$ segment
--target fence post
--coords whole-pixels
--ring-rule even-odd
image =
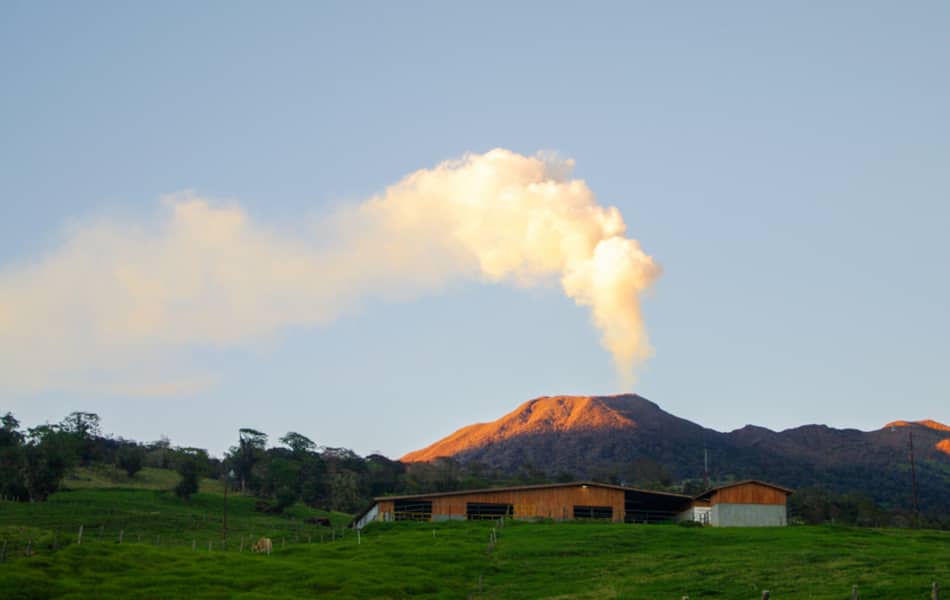
[[[124,535],[124,530],[120,530],[119,535],[118,542],[120,545],[123,541]]]
[[[859,600],[859,596],[858,587],[856,584],[852,586],[851,600]]]
[[[769,600],[770,598],[770,592],[767,590],[763,590],[761,598],[763,599],[761,600]]]
[[[192,550],[195,551],[196,551],[196,541],[197,540],[193,539],[192,546]]]
[[[78,533],[77,544],[77,545],[81,545],[83,533],[83,530],[84,526],[80,525]]]
[[[937,582],[933,582],[932,585],[932,600],[939,600],[939,586]]]

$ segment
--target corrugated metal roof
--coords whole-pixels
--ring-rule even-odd
[[[547,489],[570,487],[595,487],[628,491],[690,499],[690,496],[681,494],[642,489],[624,486],[588,481],[577,481],[575,482],[527,485],[476,489],[459,490],[406,495],[376,497],[373,501],[390,500],[417,499],[483,493],[490,493]]]

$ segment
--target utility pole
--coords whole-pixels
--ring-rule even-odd
[[[234,470],[230,470],[225,474],[224,493],[223,527],[223,538],[226,543],[227,539],[228,529],[227,522],[227,509],[228,489],[230,485],[230,481],[234,474]]]
[[[919,509],[918,494],[916,478],[915,462],[913,440],[913,430],[909,429],[909,451],[911,468],[912,480],[913,505],[915,517],[915,527],[919,528]]]
[[[708,457],[708,451],[704,443],[704,484],[705,490],[709,490],[709,480]]]

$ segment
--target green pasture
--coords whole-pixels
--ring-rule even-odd
[[[229,496],[229,541],[222,545],[222,494],[200,493],[187,503],[162,490],[114,488],[58,492],[44,504],[0,503],[0,543],[6,540],[6,561],[0,564],[0,598],[289,598],[312,597],[351,598],[670,598],[759,599],[766,588],[774,598],[845,599],[858,584],[861,599],[930,599],[931,582],[940,581],[950,594],[950,532],[828,527],[793,527],[777,529],[722,529],[659,525],[634,525],[588,522],[563,523],[473,522],[371,524],[361,535],[341,528],[349,517],[332,513],[333,530],[302,522],[303,517],[328,514],[298,505],[286,517],[255,512],[253,498]],[[274,540],[274,553],[269,556],[249,553],[247,540],[262,536]],[[79,524],[85,526],[82,545],[76,543]],[[491,528],[496,527],[497,543],[489,544]],[[24,555],[28,543],[33,556]]]
[[[131,478],[123,471],[112,465],[95,465],[77,469],[63,481],[63,488],[68,490],[87,489],[149,489],[172,490],[181,478],[173,469],[164,469],[148,467],[143,468]],[[223,493],[223,481],[207,478],[200,478],[199,483],[199,491]]]

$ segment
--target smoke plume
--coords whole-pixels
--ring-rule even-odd
[[[254,223],[242,209],[185,193],[166,198],[162,222],[149,225],[103,220],[72,228],[61,246],[39,261],[0,269],[0,379],[13,387],[62,387],[117,368],[142,372],[141,364],[159,364],[168,348],[192,344],[237,344],[289,326],[332,321],[360,298],[369,295],[406,298],[463,278],[530,286],[558,279],[565,294],[578,304],[590,307],[592,319],[620,374],[629,378],[636,363],[651,354],[640,311],[639,295],[659,276],[660,268],[627,233],[618,209],[600,206],[584,181],[570,178],[574,162],[541,155],[529,157],[498,148],[484,154],[472,154],[409,174],[377,196],[316,221],[308,232],[283,232]],[[117,381],[118,389],[141,384]]]

